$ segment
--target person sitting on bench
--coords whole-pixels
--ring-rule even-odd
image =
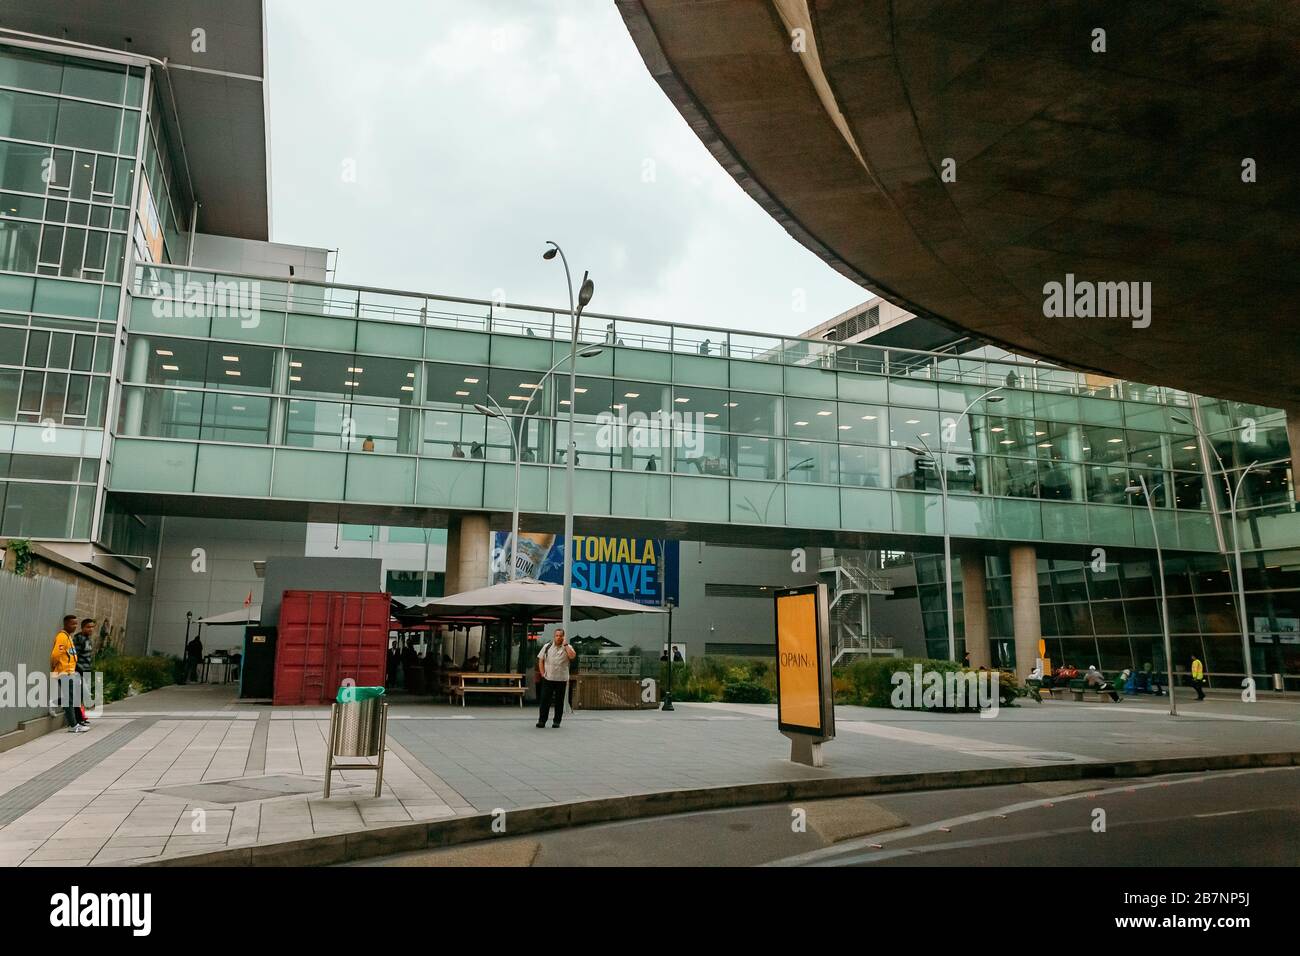
[[[1106,681],[1103,675],[1097,669],[1095,665],[1090,665],[1085,676],[1085,686],[1100,693],[1109,693],[1113,702],[1118,702],[1120,698],[1110,682]]]

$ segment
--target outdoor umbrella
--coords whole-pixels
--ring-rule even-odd
[[[515,580],[452,595],[431,601],[419,609],[431,617],[474,615],[490,616],[504,619],[547,620],[559,618],[562,607],[563,589],[561,585],[530,580]],[[661,613],[662,609],[575,588],[571,592],[572,616],[574,620],[599,620],[618,615],[638,613]]]

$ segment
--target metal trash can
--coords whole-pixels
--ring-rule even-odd
[[[1279,692],[1285,692],[1285,685],[1283,675],[1280,673],[1274,673],[1272,676],[1273,690]]]
[[[381,697],[352,702],[332,704],[331,723],[327,753],[324,797],[329,799],[333,772],[339,770],[370,770],[376,772],[375,798],[381,795],[386,736],[388,702]],[[335,757],[376,757],[377,763],[335,763]]]
[[[357,702],[334,705],[337,715],[332,722],[332,752],[334,756],[357,757],[377,757],[384,745],[382,711],[386,703],[381,697]]]

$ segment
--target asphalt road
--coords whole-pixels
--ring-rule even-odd
[[[507,833],[495,840],[462,847],[397,855],[368,861],[361,865],[414,866],[1131,866],[1300,866],[1300,768],[1278,769],[1179,775],[1101,783],[1058,782],[775,805],[672,816],[570,829],[515,838]]]

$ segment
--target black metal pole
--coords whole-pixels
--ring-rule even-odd
[[[668,600],[668,641],[667,660],[668,666],[667,681],[662,710],[667,711],[675,711],[672,701],[673,646],[673,602]]]

